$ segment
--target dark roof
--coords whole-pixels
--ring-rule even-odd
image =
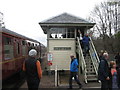
[[[92,23],[83,19],[79,17],[74,16],[67,13],[62,13],[64,14],[59,15],[47,20],[43,21],[39,23],[43,30],[46,35],[47,31],[47,29],[48,31],[50,27],[57,27],[55,26],[59,27],[57,26],[62,27],[62,26],[65,27],[70,27],[68,26],[77,27],[81,27],[82,26],[90,28],[94,26],[95,24],[96,23]]]
[[[11,35],[15,37],[18,37],[24,39],[30,40],[36,42],[40,43],[38,41],[27,37],[17,33],[13,31],[9,30],[5,28],[0,28],[0,32],[3,33],[5,33]]]
[[[64,14],[59,15],[47,20],[40,22],[41,23],[91,23],[81,18],[71,15],[67,13],[62,13]]]

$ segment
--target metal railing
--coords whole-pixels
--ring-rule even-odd
[[[79,37],[77,37],[77,49],[78,49],[78,54],[79,54],[79,65],[81,65],[82,68],[82,71],[84,75],[85,83],[87,83],[87,76],[86,73],[87,73],[87,70],[86,70],[86,63],[85,63],[84,56],[83,56],[83,52],[81,47],[80,40],[79,40]],[[80,67],[80,66],[79,66]],[[80,70],[80,69],[79,69]]]
[[[90,51],[90,56],[93,63],[94,68],[96,73],[97,76],[98,74],[98,68],[99,62],[99,58],[94,45],[92,40],[90,36],[90,49],[89,53]]]

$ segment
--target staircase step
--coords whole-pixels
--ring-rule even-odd
[[[93,62],[89,61],[85,61],[85,63],[91,64]]]
[[[91,72],[96,70],[93,69],[95,68],[86,68],[87,71],[91,71]]]
[[[95,70],[89,69],[87,69],[87,72],[95,72]]]
[[[85,61],[89,60],[92,61],[91,58],[91,57],[87,58],[84,58]]]
[[[94,68],[94,66],[90,64],[87,64],[86,67],[88,67],[91,68],[89,67]]]
[[[87,67],[85,68],[89,70],[93,69],[94,71],[94,67],[85,66]]]
[[[85,73],[95,73],[95,71],[88,71]]]
[[[94,68],[86,68],[87,71],[91,72],[95,72]]]
[[[85,63],[90,63],[91,64],[93,62],[89,61],[85,61]]]
[[[86,75],[89,77],[96,77],[98,75]]]
[[[97,75],[87,75],[87,78],[97,78]]]
[[[93,64],[91,63],[86,63],[87,66],[93,66]]]
[[[96,78],[91,78],[87,79],[87,81],[98,81],[98,79]]]
[[[92,66],[94,65],[88,64],[85,66]]]
[[[95,70],[89,69],[87,69],[87,72],[95,72]]]
[[[90,75],[96,75],[96,73],[94,72],[88,72],[85,74]]]

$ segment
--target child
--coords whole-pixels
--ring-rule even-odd
[[[118,73],[116,67],[116,62],[115,61],[111,61],[110,63],[111,71],[110,69],[111,75],[111,85],[112,85],[111,89],[114,90],[118,90]]]

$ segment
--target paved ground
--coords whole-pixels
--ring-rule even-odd
[[[69,84],[68,85],[69,76],[67,75],[61,76],[60,79],[59,83],[60,83],[58,87],[55,87],[55,83],[53,82],[55,82],[54,75],[43,75],[43,76],[40,83],[39,88],[52,88],[50,89],[54,88],[58,88],[56,89],[60,88],[64,88],[64,89],[68,88]],[[87,89],[91,90],[89,89],[93,90],[95,89],[100,90],[97,88],[100,88],[100,83],[96,82],[90,82],[87,84],[84,83],[83,77],[81,74],[80,80],[83,86],[83,90],[89,90]],[[78,88],[78,86],[73,79],[73,88]],[[27,88],[27,83],[26,82],[19,88]]]
[[[40,83],[39,87],[42,88],[54,88],[54,76],[52,75],[53,76],[44,75],[43,76]],[[27,84],[25,80],[24,84],[19,88],[27,88]]]

